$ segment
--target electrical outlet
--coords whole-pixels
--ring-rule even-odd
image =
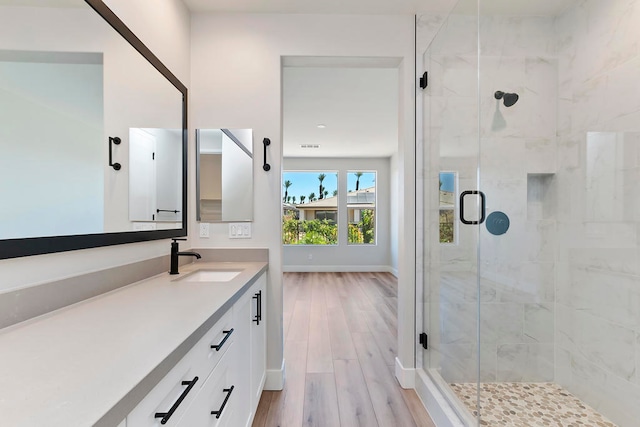
[[[208,223],[200,223],[199,230],[199,236],[202,238],[209,238],[210,224]]]

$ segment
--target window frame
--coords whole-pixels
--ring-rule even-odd
[[[328,177],[335,174],[336,180],[336,188],[339,192],[340,182],[340,175],[339,170],[335,170],[317,169],[313,170],[309,169],[299,169],[285,170],[283,169],[281,173],[281,191],[282,189],[281,198],[282,201],[284,194],[284,190],[285,174],[290,173],[295,173],[316,174],[314,175],[324,174]],[[338,196],[336,196],[336,219],[335,223],[336,231],[336,243],[319,244],[307,243],[286,243],[282,242],[282,246],[293,247],[334,247],[339,246],[340,234],[340,229],[338,220],[340,213],[340,208]],[[284,214],[282,209],[281,234],[281,241],[285,232],[283,227],[284,225]],[[300,218],[300,213],[298,213],[298,226],[301,221],[308,221]],[[317,211],[325,212],[327,209],[320,209]],[[326,198],[333,197],[335,196],[329,196]],[[314,219],[316,214],[314,212]],[[282,204],[284,205],[284,200]]]

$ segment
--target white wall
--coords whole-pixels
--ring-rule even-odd
[[[390,260],[389,260],[392,271],[397,277],[398,274],[398,258],[399,230],[397,224],[399,224],[399,192],[401,188],[399,185],[400,175],[399,177],[398,157],[396,153],[389,159],[390,171],[389,177],[390,189],[390,197],[389,202],[391,207],[390,212],[390,236]]]
[[[283,158],[283,171],[318,171],[329,170],[338,172],[338,245],[285,245],[283,249],[283,271],[392,271],[391,262],[391,210],[397,210],[397,206],[391,205],[390,158]],[[346,232],[347,228],[347,214],[343,208],[347,203],[347,173],[356,171],[376,172],[376,245],[349,245]]]
[[[253,160],[230,138],[224,133],[222,136],[222,219],[225,221],[234,221],[251,220],[253,216],[253,181],[252,168]],[[250,136],[245,132],[243,136],[245,145],[252,141]]]
[[[48,281],[163,255],[169,253],[169,240],[125,245],[5,260],[0,261],[0,290],[29,286]],[[180,0],[158,0],[150,8],[148,2],[141,0],[107,0],[108,4],[115,8],[116,12],[184,84],[189,85],[190,53],[189,47],[190,19],[188,11]],[[57,20],[43,14],[41,21],[25,29],[32,35],[23,39],[24,43],[34,39],[33,28],[39,28],[38,37],[44,43],[43,51],[53,40],[46,38],[41,30],[54,22],[59,27],[85,28],[88,35],[92,24],[81,17],[71,17],[63,21]],[[0,29],[7,30],[16,23],[3,21]],[[0,40],[8,41],[3,32]],[[6,14],[0,14],[0,19],[6,18]],[[12,49],[21,49],[18,45]],[[48,46],[54,50],[56,46]]]
[[[58,62],[60,55],[53,55],[52,62],[38,60],[22,62],[0,60],[0,112],[0,178],[0,194],[5,207],[0,212],[0,239],[79,234],[98,233],[103,231],[103,158],[102,154],[103,78],[101,59],[96,55],[90,55],[93,60],[100,59],[100,63],[70,63]],[[83,54],[72,57],[82,61]]]
[[[238,246],[268,247],[270,252],[268,308],[272,314],[269,319],[268,370],[279,369],[283,358],[282,318],[281,175],[282,168],[281,57],[286,56],[360,56],[401,58],[400,85],[399,175],[402,191],[397,203],[405,209],[399,216],[399,256],[401,260],[399,283],[400,342],[399,351],[402,363],[407,367],[413,366],[414,352],[413,316],[414,312],[413,229],[411,223],[414,219],[414,181],[413,158],[414,135],[413,16],[274,15],[228,14],[197,14],[192,16],[192,78],[191,129],[200,128],[252,128],[254,132],[254,211],[253,238],[249,240],[229,240],[227,224],[212,224],[209,239],[192,238],[193,246],[221,247]],[[262,137],[269,137],[268,161],[272,167],[270,173],[262,170]],[[191,216],[190,227],[196,227],[195,218]],[[190,203],[193,210],[196,201],[192,196]],[[194,193],[193,183],[190,194]]]
[[[103,0],[145,44],[183,84],[189,87],[190,71],[191,66],[190,55],[190,12],[181,0],[155,0],[151,3],[144,0]]]

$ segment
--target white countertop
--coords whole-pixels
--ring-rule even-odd
[[[157,368],[169,358],[176,358],[176,348],[184,354],[189,350],[185,341],[193,342],[201,337],[192,336],[203,324],[221,316],[240,295],[268,267],[266,262],[223,263],[219,262],[196,263],[181,267],[179,277],[165,273],[19,324],[0,330],[0,426],[23,427],[50,427],[93,426],[118,404],[121,411],[136,405],[131,391],[136,388],[135,396],[154,386],[150,383],[160,374]],[[203,268],[243,270],[240,274],[229,282],[209,283],[179,282],[188,272]]]

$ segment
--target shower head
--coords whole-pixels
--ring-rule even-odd
[[[519,95],[515,93],[507,93],[500,91],[496,91],[494,95],[494,97],[498,100],[503,99],[504,104],[506,107],[510,107],[514,105],[518,101],[519,97]]]

